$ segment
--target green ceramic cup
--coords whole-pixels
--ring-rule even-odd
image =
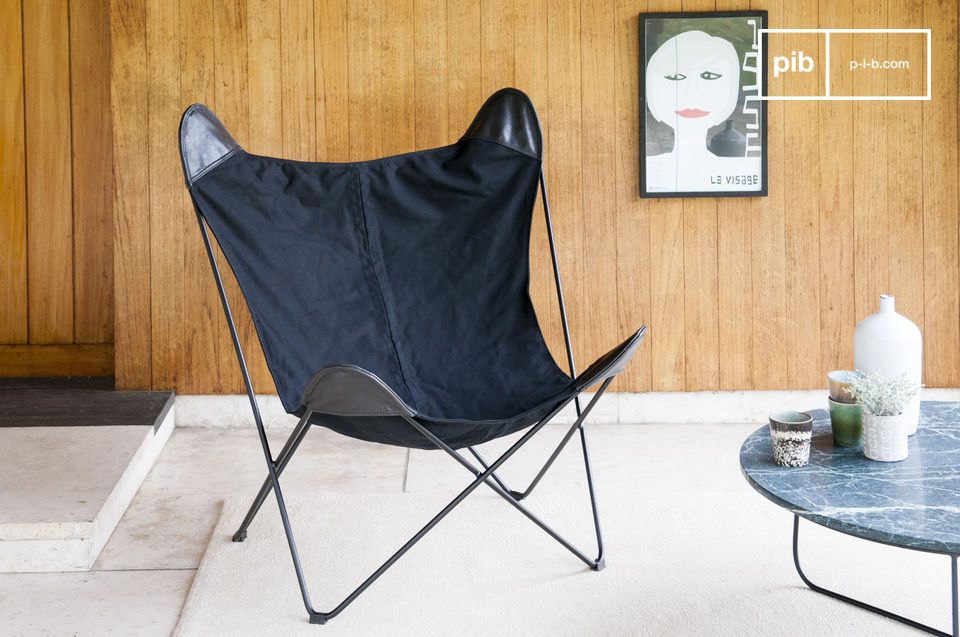
[[[834,444],[841,447],[852,447],[862,444],[862,408],[857,404],[841,403],[828,398]]]

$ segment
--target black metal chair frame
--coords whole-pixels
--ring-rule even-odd
[[[310,418],[313,413],[308,407],[275,460],[271,451],[237,331],[206,224],[200,209],[195,210],[205,247],[215,279],[248,396],[268,470],[268,474],[242,523],[232,539],[240,543],[247,538],[247,530],[271,490],[276,496],[281,518],[303,600],[311,623],[324,624],[338,615],[472,492],[483,483],[490,488],[593,570],[600,571],[605,567],[604,548],[584,421],[617,374],[606,377],[586,407],[581,407],[579,394],[565,400],[533,426],[501,456],[488,464],[476,449],[468,447],[479,467],[445,443],[410,415],[402,414],[403,419],[436,446],[473,474],[475,479],[351,593],[329,612],[318,611],[312,604],[280,484],[279,478],[311,427]],[[530,495],[575,433],[579,434],[597,544],[597,557],[591,558],[574,546],[527,508],[520,501]],[[527,488],[522,491],[510,490],[496,473],[500,467],[563,409],[571,402],[575,403],[577,418]],[[539,183],[568,364],[572,378],[577,377],[560,274],[545,178],[541,169]]]

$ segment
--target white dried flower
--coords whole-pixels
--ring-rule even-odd
[[[919,390],[919,386],[910,380],[906,373],[892,378],[877,372],[867,372],[857,369],[850,377],[850,388],[846,390],[861,406],[866,413],[878,416],[896,416],[902,414],[908,404]]]

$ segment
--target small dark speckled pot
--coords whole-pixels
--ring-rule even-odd
[[[775,461],[781,466],[790,467],[800,467],[806,465],[809,461],[813,423],[812,417],[806,413],[785,411],[775,413],[769,416],[769,425]]]

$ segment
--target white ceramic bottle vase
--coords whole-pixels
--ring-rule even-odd
[[[881,373],[889,377],[895,377],[905,373],[919,386],[922,372],[922,337],[919,328],[910,320],[896,312],[894,296],[881,294],[879,312],[865,318],[856,326],[854,334],[854,365],[856,369]],[[919,420],[920,402],[919,392],[905,410],[906,427],[909,435],[913,435],[916,431]]]

